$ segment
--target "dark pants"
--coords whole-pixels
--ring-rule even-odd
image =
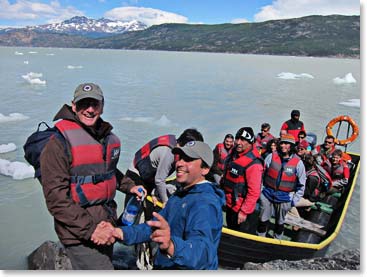
[[[69,245],[64,245],[67,255],[71,262],[73,270],[115,270],[112,263],[113,245],[107,246],[100,246],[96,245],[92,243],[85,244]]]
[[[246,223],[248,221],[243,222],[240,224],[238,224],[238,212],[235,212],[231,209],[227,207],[226,211],[226,215],[227,227],[233,230],[244,232],[247,231],[248,227]]]

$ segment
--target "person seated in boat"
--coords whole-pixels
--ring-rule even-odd
[[[303,198],[306,199],[310,200],[311,202],[315,202],[320,200],[320,194],[324,192],[326,192],[327,188],[322,182],[321,178],[318,172],[315,167],[316,162],[314,157],[309,153],[308,153],[304,155],[302,160],[304,164],[306,172],[306,183]]]
[[[255,141],[254,133],[252,127],[242,127],[237,132],[235,138],[235,145],[231,153],[225,163],[225,169],[221,184],[224,190],[226,198],[226,217],[227,227],[234,230],[245,231],[247,227],[245,223],[248,216],[252,214],[255,210],[257,201],[260,195],[263,170],[263,161],[258,151],[254,145]]]
[[[297,146],[303,141],[307,142],[307,149],[306,147],[307,153],[311,151],[312,149],[312,147],[310,143],[308,142],[306,136],[307,138],[307,133],[305,131],[301,130],[298,135],[298,139],[299,139],[297,143],[296,144]]]
[[[340,149],[335,149],[332,154],[330,159],[325,162],[323,166],[325,169],[330,175],[332,180],[332,184],[330,188],[327,193],[332,194],[336,192],[343,192],[348,183],[350,175],[350,171],[348,166],[346,162],[342,159],[343,155],[343,151]]]
[[[288,120],[282,124],[280,134],[281,136],[285,134],[286,133],[290,134],[294,136],[296,143],[299,140],[298,135],[300,131],[305,131],[304,123],[303,122],[299,120],[300,116],[300,111],[298,110],[292,110],[291,113],[291,119]]]
[[[262,153],[262,158],[265,159],[267,155],[268,156],[271,153],[277,150],[278,145],[279,141],[278,138],[274,138],[269,141],[268,142],[265,148],[266,149],[265,152]]]
[[[232,150],[232,149],[234,145],[234,136],[231,134],[226,134],[222,143],[218,143],[213,150],[214,160],[213,165],[211,169],[214,179],[217,184],[219,184],[223,174],[224,170],[224,164],[225,160]]]
[[[223,225],[223,217],[222,208],[225,203],[224,193],[216,184],[205,180],[213,161],[213,153],[208,144],[198,141],[190,141],[185,146],[172,148],[172,153],[176,155],[178,160],[175,165],[177,180],[179,187],[173,196],[169,198],[165,207],[158,213],[153,213],[154,219],[140,224],[116,228],[106,221],[98,225],[99,231],[104,235],[94,239],[93,242],[97,244],[105,244],[112,243],[117,239],[128,245],[137,244],[149,241],[153,241],[159,245],[153,268],[157,270],[181,269],[192,270],[218,270],[218,251]]]
[[[261,132],[256,135],[255,144],[256,148],[260,151],[259,152],[261,156],[265,151],[266,153],[266,146],[269,141],[275,138],[270,132],[271,126],[269,123],[263,123],[261,126]]]
[[[309,143],[305,140],[303,140],[299,142],[296,147],[298,157],[299,156],[303,161],[305,157],[305,155],[306,155],[310,153],[309,148]]]
[[[336,148],[335,147],[335,137],[331,135],[327,135],[325,138],[324,143],[316,146],[311,152],[314,157],[315,155],[316,161],[319,165],[323,165],[324,162],[330,159],[333,152]]]
[[[268,155],[265,160],[265,166],[263,187],[260,198],[260,210],[259,221],[257,229],[257,234],[260,236],[266,236],[267,231],[270,219],[274,213],[275,216],[274,239],[282,239],[284,228],[285,216],[291,208],[297,205],[304,193],[306,180],[306,174],[304,165],[301,159],[295,152],[295,140],[294,136],[290,134],[286,134],[281,137],[278,150]]]

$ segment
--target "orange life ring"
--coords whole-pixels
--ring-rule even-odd
[[[351,136],[343,140],[338,140],[340,139],[335,138],[335,143],[339,145],[346,145],[352,142],[358,137],[359,133],[359,128],[357,124],[351,117],[344,115],[343,115],[332,119],[327,125],[326,127],[326,131],[327,135],[329,135],[334,136],[332,132],[332,129],[335,124],[339,122],[344,121],[348,122],[352,127],[353,132]]]

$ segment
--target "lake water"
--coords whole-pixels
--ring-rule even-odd
[[[306,129],[318,134],[318,142],[322,142],[325,135],[325,126],[333,117],[344,114],[351,116],[359,125],[360,121],[360,93],[361,87],[360,60],[346,59],[195,53],[78,49],[34,48],[0,48],[0,77],[1,85],[0,118],[0,146],[13,142],[17,147],[16,151],[0,154],[0,160],[25,162],[22,146],[29,134],[33,132],[40,121],[51,122],[54,115],[64,103],[70,103],[75,87],[81,82],[95,82],[101,86],[106,98],[103,119],[112,123],[115,131],[122,141],[122,150],[119,168],[125,172],[136,150],[150,139],[159,135],[170,133],[178,135],[186,128],[194,127],[201,131],[206,141],[214,148],[215,144],[221,141],[226,133],[235,133],[241,126],[252,126],[257,133],[262,122],[270,122],[272,134],[278,135],[281,124],[289,118],[291,109],[299,109]],[[0,269],[27,269],[26,257],[46,240],[57,240],[53,227],[53,221],[46,208],[41,187],[37,181],[31,178],[15,180],[10,176],[0,175]],[[329,250],[329,254],[349,248],[360,248],[360,186],[358,182],[341,232]],[[360,153],[360,137],[347,148],[354,152]],[[119,192],[116,198],[120,204],[124,196]],[[340,78],[337,84],[335,78]]]

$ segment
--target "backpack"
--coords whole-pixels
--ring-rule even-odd
[[[327,190],[328,189],[331,187],[332,183],[332,178],[331,178],[329,173],[320,165],[317,162],[315,165],[315,168],[320,177],[322,185],[323,183]]]
[[[38,124],[37,130],[28,137],[23,147],[24,151],[24,157],[28,163],[34,167],[35,172],[34,178],[38,178],[39,181],[41,181],[40,158],[41,153],[45,146],[52,137],[56,137],[64,144],[64,148],[67,155],[69,155],[67,149],[66,141],[60,131],[55,127],[51,127],[45,122],[43,121]],[[40,130],[42,125],[45,125],[46,129],[44,130]]]

